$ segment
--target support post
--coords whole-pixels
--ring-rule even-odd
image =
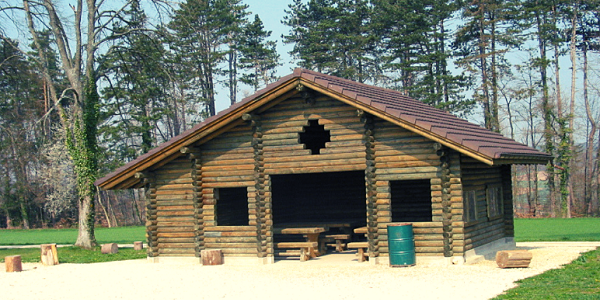
[[[377,188],[375,154],[375,139],[373,134],[374,128],[374,121],[372,115],[358,112],[364,127],[363,140],[365,147],[366,168],[365,169],[366,198],[367,202],[367,225],[368,253],[369,257],[379,257],[379,241],[377,211]]]

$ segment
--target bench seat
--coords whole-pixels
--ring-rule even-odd
[[[316,242],[278,242],[280,243],[275,243],[275,247],[281,249],[300,249],[300,260],[303,262],[309,259],[310,257],[310,252],[311,254],[314,250],[314,249],[318,247],[318,243]],[[290,253],[296,254],[296,252],[287,252]]]
[[[363,262],[367,260],[368,258],[368,242],[349,242],[351,243],[347,243],[347,247],[353,249],[358,249],[358,260],[359,262]]]

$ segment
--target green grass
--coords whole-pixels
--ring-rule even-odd
[[[553,269],[539,275],[518,281],[518,287],[509,290],[494,299],[596,299],[600,299],[600,249],[584,253],[584,254],[572,263],[567,265],[560,269]]]
[[[515,219],[515,239],[518,242],[533,241],[600,241],[600,218],[583,218],[561,219]]]
[[[37,245],[50,243],[63,244],[74,244],[77,238],[78,229],[36,229],[28,230],[12,229],[10,230],[0,230],[0,245]],[[95,233],[96,239],[99,244],[110,243],[125,243],[130,244],[136,241],[145,241],[145,227],[141,226],[132,227],[96,228]]]
[[[77,247],[58,247],[57,252],[60,263],[91,263],[139,259],[146,258],[146,250],[135,250],[132,248],[122,248],[115,254],[101,254],[101,247],[97,247],[92,250],[87,250]],[[41,252],[40,248],[22,248],[20,249],[0,249],[0,262],[4,262],[5,256],[20,255],[22,262],[28,262],[35,263],[40,262],[40,258]]]

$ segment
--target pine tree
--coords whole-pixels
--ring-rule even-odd
[[[466,101],[460,94],[468,86],[468,78],[462,74],[455,75],[447,68],[452,57],[449,34],[446,28],[446,23],[458,9],[458,5],[451,1],[424,1],[419,2],[402,0],[378,0],[373,2],[373,17],[372,26],[380,40],[384,68],[395,88],[414,98],[441,109],[458,114],[468,113],[474,101]]]
[[[280,65],[279,60],[280,58],[276,50],[276,41],[266,41],[271,35],[271,31],[265,31],[263,24],[259,16],[255,15],[254,21],[247,24],[243,31],[243,37],[239,43],[238,48],[241,55],[240,60],[240,67],[248,71],[240,77],[242,82],[251,86],[256,91],[262,83],[265,85],[275,80],[275,68]]]
[[[123,22],[115,25],[114,32],[122,37],[101,60],[100,70],[108,81],[110,85],[103,89],[103,104],[101,120],[105,120],[99,129],[104,142],[108,148],[106,160],[113,160],[117,163],[131,160],[140,155],[147,152],[157,144],[157,136],[155,132],[162,119],[171,117],[176,109],[170,102],[171,98],[168,96],[169,78],[163,59],[166,55],[161,39],[152,31],[147,28],[147,19],[145,14],[141,9],[138,1],[133,1],[130,8],[125,13]],[[111,170],[114,166],[105,166]]]
[[[205,116],[211,116],[216,114],[215,104],[216,84],[219,76],[225,73],[220,64],[225,61],[229,52],[228,45],[239,25],[243,23],[240,19],[245,16],[243,12],[246,6],[241,4],[239,0],[189,0],[180,5],[168,27],[171,33],[170,46],[175,53],[175,59],[176,69],[183,84],[182,88],[186,94],[186,98],[198,98],[206,104]],[[234,84],[232,80],[229,84]]]
[[[283,36],[285,43],[293,43],[294,47],[291,53],[301,67],[361,82],[376,82],[381,74],[381,70],[376,62],[375,39],[370,26],[371,10],[366,0],[310,0],[306,5],[300,0],[296,0],[290,6],[282,23],[290,27],[290,33]]]

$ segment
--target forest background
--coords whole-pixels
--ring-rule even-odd
[[[599,0],[483,0],[463,1],[441,0],[291,0],[274,2],[230,0],[189,0],[176,3],[157,0],[98,1],[94,0],[21,1],[0,0],[0,173],[0,228],[79,227],[78,246],[90,247],[95,243],[93,229],[96,224],[110,227],[145,223],[143,190],[98,191],[93,181],[284,75],[297,66],[382,87],[391,88],[555,156],[554,162],[545,166],[514,166],[515,210],[520,217],[548,217],[598,216],[600,187],[600,95],[599,84],[600,21]]]

